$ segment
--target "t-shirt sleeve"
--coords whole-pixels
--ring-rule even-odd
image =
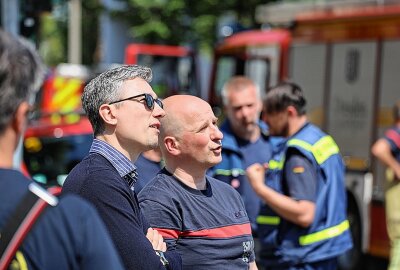
[[[400,156],[400,132],[393,128],[386,131],[384,137],[388,142],[390,146],[391,152],[392,152],[394,156]]]
[[[147,198],[140,201],[140,206],[143,213],[152,228],[160,232],[167,244],[170,251],[175,249],[177,239],[178,239],[182,229],[182,221],[171,208],[165,205],[160,202]]]
[[[166,259],[168,260],[170,269],[178,269],[178,267],[181,267],[181,259],[179,254],[175,251],[176,247],[176,243],[179,237],[179,235],[182,229],[181,226],[182,223],[180,219],[171,208],[166,206],[159,202],[151,199],[141,199],[142,197],[146,197],[146,190],[142,190],[139,196],[140,206],[142,212],[144,216],[149,223],[152,228],[157,230],[163,237],[167,245],[167,252],[165,252]]]
[[[315,202],[316,198],[317,182],[317,173],[314,167],[308,159],[298,151],[292,151],[288,153],[284,168],[284,185],[287,191],[289,196],[296,200],[305,200]]]

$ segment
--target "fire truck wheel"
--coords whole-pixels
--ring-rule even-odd
[[[340,256],[338,259],[339,270],[352,270],[359,269],[362,260],[362,256],[363,256],[361,247],[362,233],[361,220],[360,215],[356,201],[354,197],[348,192],[348,201],[347,214],[350,225],[351,234],[353,239],[353,248]]]

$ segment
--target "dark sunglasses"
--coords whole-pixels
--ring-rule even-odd
[[[150,110],[153,110],[154,108],[155,103],[156,103],[162,108],[163,108],[163,104],[161,100],[158,98],[153,98],[150,94],[144,93],[145,94],[141,94],[123,99],[111,102],[108,104],[111,105],[120,102],[128,100],[132,100],[132,99],[144,96],[144,98],[140,100],[136,100],[139,101],[139,102],[144,100],[145,102],[146,107]]]

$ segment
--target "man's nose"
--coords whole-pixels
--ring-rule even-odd
[[[161,108],[156,102],[154,106],[153,113],[154,117],[161,118],[165,116],[166,114],[163,108]]]

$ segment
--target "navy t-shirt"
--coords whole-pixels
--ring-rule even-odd
[[[316,195],[318,182],[317,173],[315,169],[309,160],[297,150],[291,149],[287,155],[284,167],[283,182],[283,189],[286,195],[291,197],[296,200],[306,200],[314,202],[316,201],[317,193]]]
[[[174,247],[182,256],[183,269],[211,269],[222,270],[247,269],[250,262],[254,260],[254,245],[251,233],[251,228],[244,205],[239,194],[229,185],[213,178],[207,176],[207,188],[203,190],[194,189],[184,184],[164,169],[139,193],[139,200],[140,206],[150,225],[161,233],[169,246]]]
[[[148,159],[146,158],[141,154],[138,158],[135,163],[134,163],[137,169],[137,172],[139,176],[137,181],[134,186],[134,189],[137,194],[142,190],[144,186],[152,180],[160,170],[161,166],[160,162],[156,162]]]
[[[47,207],[27,236],[19,250],[19,255],[12,263],[21,266],[26,263],[28,269],[66,269],[124,269],[109,235],[105,227],[93,207],[86,202],[76,196],[70,195],[61,197],[57,206],[53,207]],[[28,191],[28,185],[32,182],[17,171],[6,169],[0,169],[0,228],[4,227],[8,219],[13,212],[15,208]]]

